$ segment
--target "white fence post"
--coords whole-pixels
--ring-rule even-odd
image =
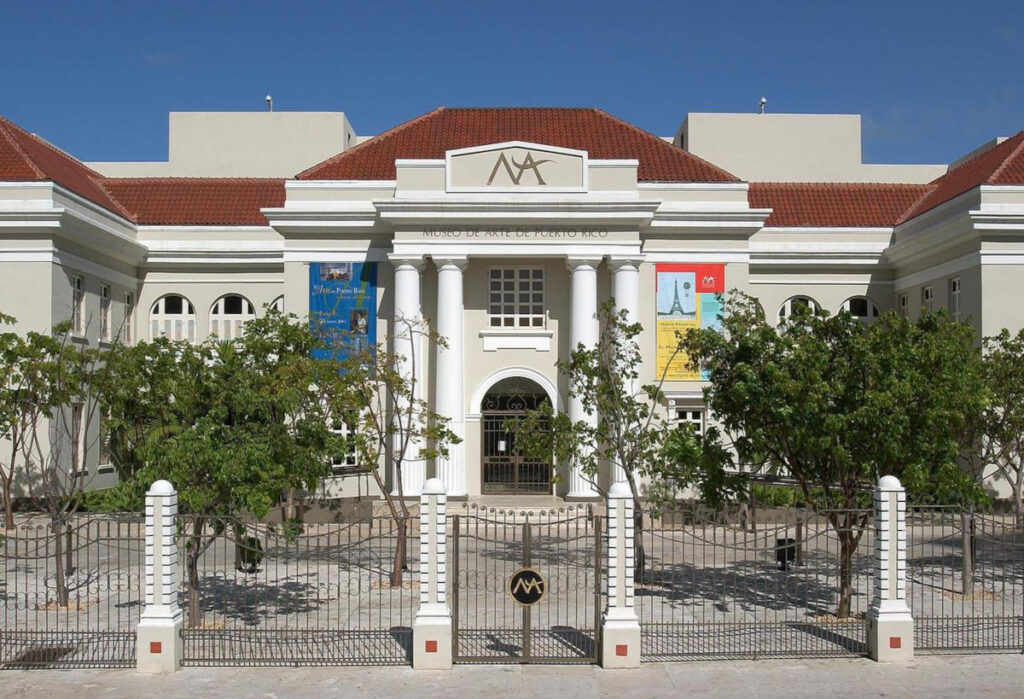
[[[159,480],[153,483],[146,496],[145,563],[145,603],[137,629],[137,670],[146,673],[168,673],[180,670],[183,648],[182,632],[183,614],[178,601],[179,580],[178,551],[175,542],[175,532],[178,496],[170,482]]]
[[[438,478],[430,478],[422,487],[420,499],[420,570],[419,577],[420,601],[413,627],[413,668],[417,670],[451,669],[452,665],[452,615],[447,600],[447,556],[446,507],[447,497],[444,485]]]
[[[906,600],[906,562],[907,540],[906,517],[906,494],[898,479],[892,476],[883,476],[874,490],[875,520],[875,568],[873,600],[867,614],[869,655],[873,659],[879,661],[901,661],[913,659],[914,654],[913,618]]]
[[[641,632],[634,604],[634,502],[631,490],[626,482],[616,482],[609,489],[607,503],[607,566],[607,605],[602,618],[600,664],[605,668],[635,668],[640,666]]]

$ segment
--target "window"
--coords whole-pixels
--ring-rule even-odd
[[[343,475],[360,469],[358,454],[355,443],[348,438],[353,435],[354,430],[350,421],[345,419],[334,419],[330,431],[346,440],[343,451],[331,457],[331,467],[333,475]]]
[[[111,338],[111,291],[109,285],[100,285],[100,339],[108,342]]]
[[[127,292],[124,296],[124,324],[123,328],[124,332],[124,342],[129,344],[134,341],[134,322],[135,302],[133,293]]]
[[[879,314],[877,306],[867,297],[853,297],[842,303],[842,310],[848,312],[853,316],[860,319],[866,323],[872,322],[877,318]]]
[[[284,311],[284,295],[278,297],[270,304],[270,308],[278,312],[283,313]]]
[[[222,341],[234,340],[242,335],[245,323],[255,317],[254,309],[251,303],[243,297],[238,295],[227,295],[217,300],[211,310],[210,325],[210,334],[215,335]]]
[[[151,338],[155,339],[162,336],[167,337],[172,340],[181,340],[194,341],[196,318],[194,307],[188,300],[179,295],[169,295],[158,300],[151,309]]]
[[[689,409],[676,409],[676,424],[679,429],[687,428],[692,430],[698,436],[703,435],[704,431],[705,410]]]
[[[74,403],[72,407],[71,432],[70,436],[73,447],[72,459],[73,467],[73,475],[78,475],[86,472],[85,455],[85,441],[86,437],[84,427],[84,405],[81,403]]]
[[[107,425],[108,417],[101,415],[99,423],[100,438],[98,446],[99,451],[98,456],[98,473],[109,473],[115,471],[111,462],[110,445],[111,438],[107,431]]]
[[[959,323],[961,310],[960,306],[961,282],[960,278],[956,277],[949,281],[949,311],[953,320]]]
[[[489,326],[493,328],[541,328],[545,327],[544,294],[544,270],[536,268],[491,268],[489,279]]]
[[[73,291],[72,300],[72,328],[74,333],[78,335],[84,334],[85,327],[84,308],[84,286],[82,277],[76,276],[72,278],[72,287]]]
[[[932,286],[927,286],[922,288],[922,308],[926,311],[931,312],[933,309],[933,304],[934,294]]]
[[[909,314],[909,294],[905,293],[899,296],[898,301],[898,313],[901,318],[908,318]]]
[[[812,313],[818,312],[819,306],[815,299],[805,296],[794,296],[784,302],[780,308],[778,316],[780,321],[787,317],[792,316],[794,312],[800,309],[806,309]]]

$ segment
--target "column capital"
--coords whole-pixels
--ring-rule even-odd
[[[389,253],[387,257],[389,261],[396,269],[401,267],[408,266],[415,268],[418,271],[422,271],[426,263],[424,257],[420,255],[405,253]]]
[[[613,272],[622,269],[631,268],[638,271],[640,265],[645,261],[644,255],[630,255],[628,256],[610,256],[608,259],[608,265]]]
[[[450,269],[454,268],[464,272],[469,263],[468,256],[464,255],[432,255],[432,260],[439,271],[446,268]]]
[[[577,269],[588,267],[595,269],[599,266],[603,258],[599,256],[566,256],[566,264],[569,270],[574,271]]]

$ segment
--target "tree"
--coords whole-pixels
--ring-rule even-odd
[[[614,469],[629,486],[634,500],[634,578],[641,580],[647,563],[643,542],[644,494],[641,489],[641,478],[654,478],[654,487],[647,492],[648,498],[657,493],[672,493],[688,485],[697,488],[707,501],[717,501],[724,496],[739,494],[744,488],[742,475],[728,473],[721,468],[722,460],[700,459],[676,459],[668,463],[663,455],[668,444],[692,448],[703,439],[687,429],[675,429],[662,410],[664,375],[655,383],[641,385],[639,379],[642,356],[636,340],[642,330],[640,323],[630,323],[625,311],[616,311],[613,299],[603,304],[599,312],[600,331],[597,345],[590,348],[580,345],[571,352],[568,360],[557,362],[558,370],[567,378],[568,398],[576,398],[593,419],[572,421],[565,413],[556,413],[546,404],[509,423],[516,436],[516,442],[526,454],[539,459],[551,459],[565,468],[578,468],[599,491],[598,476],[604,468]],[[711,447],[693,453],[711,454]]]
[[[952,322],[945,314],[926,314],[916,323],[887,313],[870,326],[844,312],[835,316],[799,308],[778,326],[768,323],[758,302],[745,294],[732,291],[724,305],[722,330],[691,330],[681,339],[680,348],[710,373],[704,399],[731,441],[737,460],[751,471],[776,471],[796,479],[808,505],[826,519],[840,542],[839,618],[850,615],[853,555],[872,516],[866,510],[870,488],[883,475],[894,475],[903,481],[911,495],[958,502],[982,497],[980,490],[957,462],[967,434],[984,401],[979,354],[971,326]]]
[[[432,411],[419,390],[421,368],[417,363],[418,351],[388,351],[386,346],[420,347],[427,343],[445,347],[445,339],[437,334],[425,320],[399,319],[395,320],[394,335],[375,347],[358,342],[353,334],[318,332],[329,347],[329,359],[324,362],[324,389],[330,414],[336,419],[345,421],[350,429],[348,448],[358,455],[359,463],[368,468],[383,495],[396,530],[396,545],[390,581],[392,587],[400,587],[406,560],[408,523],[411,517],[404,491],[404,473],[408,463],[423,463],[448,454],[448,447],[459,442],[459,437],[448,427],[449,419]],[[388,486],[388,472],[393,479],[394,493]]]
[[[1022,500],[1024,485],[1024,329],[1013,336],[1005,328],[999,335],[984,339],[983,368],[988,400],[981,416],[979,435],[981,464],[993,467],[1011,486],[1016,525],[1024,528],[1024,504]]]
[[[23,381],[19,367],[22,355],[23,338],[15,332],[0,333],[0,440],[10,443],[10,448],[5,455],[0,455],[0,488],[2,492],[4,511],[4,526],[9,529],[14,527],[12,492],[12,488],[22,435],[22,429],[19,419],[23,412],[20,408]],[[15,318],[0,313],[0,325],[15,323]]]
[[[186,574],[189,582],[188,619],[193,626],[201,621],[198,604],[199,558],[223,533],[239,538],[227,519],[243,513],[262,518],[286,490],[316,483],[329,473],[329,456],[344,448],[330,429],[319,374],[324,367],[310,357],[316,342],[307,325],[270,309],[263,317],[247,322],[243,337],[227,343],[212,339],[199,345],[162,339],[128,348],[115,364],[132,370],[114,380],[124,383],[104,396],[112,435],[119,435],[134,477],[120,486],[113,497],[138,504],[147,485],[158,479],[167,479],[177,487],[181,509],[189,515],[185,551]]]

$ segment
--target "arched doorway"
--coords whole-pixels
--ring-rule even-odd
[[[482,454],[481,458],[482,476],[482,494],[550,494],[552,485],[552,465],[549,461],[526,458],[516,447],[514,434],[507,429],[507,422],[545,404],[550,405],[550,399],[545,389],[532,380],[518,376],[500,380],[489,388],[481,402],[481,436]]]

